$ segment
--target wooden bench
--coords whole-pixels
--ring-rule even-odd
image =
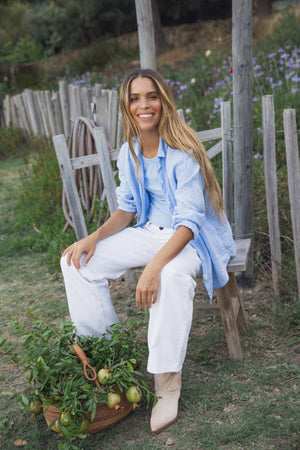
[[[53,136],[53,140],[71,215],[78,240],[88,235],[82,207],[74,176],[74,171],[92,166],[99,165],[109,210],[111,214],[117,209],[116,188],[115,175],[112,168],[112,162],[117,160],[119,153],[119,149],[109,150],[103,127],[92,127],[91,123],[86,118],[79,118],[88,128],[95,142],[96,153],[71,159],[64,135]],[[251,239],[241,239],[235,241],[236,249],[236,256],[230,260],[227,268],[229,276],[229,282],[222,288],[216,289],[217,299],[217,304],[206,304],[201,306],[199,313],[213,315],[221,315],[229,350],[230,357],[234,359],[243,359],[243,354],[239,335],[239,331],[247,331],[247,324],[243,305],[235,277],[235,273],[246,271],[251,243]],[[211,159],[222,151],[223,173],[223,196],[225,208],[229,221],[232,225],[233,212],[232,189],[232,172],[231,123],[230,102],[223,102],[221,106],[221,127],[216,129],[198,132],[197,136],[203,142],[219,139],[221,140],[206,152]]]

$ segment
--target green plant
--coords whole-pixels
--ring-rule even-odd
[[[96,411],[99,404],[108,404],[109,394],[118,392],[125,393],[134,386],[145,395],[148,407],[156,397],[150,391],[142,373],[137,369],[145,355],[145,345],[137,340],[135,332],[131,327],[127,329],[119,324],[113,324],[107,334],[100,338],[92,337],[75,336],[75,329],[70,320],[62,321],[59,327],[46,324],[40,319],[34,318],[30,321],[30,326],[22,324],[18,319],[14,319],[14,331],[21,339],[21,352],[15,352],[13,345],[3,340],[0,345],[16,364],[23,367],[25,372],[29,374],[27,378],[31,388],[25,390],[21,395],[13,394],[21,402],[22,408],[26,407],[34,414],[38,414],[41,401],[45,413],[50,405],[56,405],[62,413],[57,422],[51,423],[71,442],[77,437],[86,437],[78,432],[82,424],[83,418],[90,417],[91,422],[95,417]],[[85,378],[81,361],[76,355],[73,348],[75,340],[87,356],[89,363],[97,372],[103,367],[108,367],[110,375],[105,384],[100,387]]]
[[[30,144],[30,137],[28,133],[24,130],[17,128],[13,128],[9,127],[5,128],[0,127],[0,160],[11,159],[21,157],[28,156],[31,151]]]

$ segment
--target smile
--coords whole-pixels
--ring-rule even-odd
[[[146,119],[151,118],[155,115],[153,114],[142,114],[138,115],[139,118]]]

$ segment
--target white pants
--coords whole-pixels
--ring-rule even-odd
[[[111,300],[108,285],[108,279],[116,279],[131,268],[146,265],[175,232],[169,228],[161,230],[155,225],[148,223],[144,227],[128,228],[99,242],[95,252],[85,268],[82,264],[83,256],[80,260],[81,267],[78,271],[73,264],[68,267],[65,256],[61,260],[61,264],[66,290],[71,318],[79,335],[101,336],[109,326],[119,321]],[[194,278],[199,274],[201,267],[200,258],[189,243],[181,252],[162,269],[157,302],[151,307],[150,312],[148,331],[148,342],[149,354],[147,370],[151,373],[177,372],[181,370],[185,358],[189,333],[192,324],[194,290],[196,284]]]

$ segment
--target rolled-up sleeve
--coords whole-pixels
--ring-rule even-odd
[[[121,210],[128,212],[137,212],[137,209],[134,197],[128,183],[125,178],[122,168],[122,165],[120,159],[122,158],[119,158],[117,163],[119,172],[120,185],[118,186],[116,190],[118,206]]]
[[[176,182],[175,198],[176,202],[173,214],[173,228],[176,229],[181,226],[187,226],[193,233],[193,238],[197,239],[201,228],[205,220],[206,210],[203,192],[204,186],[204,182],[199,164],[195,161],[193,157],[187,155],[176,167]]]

